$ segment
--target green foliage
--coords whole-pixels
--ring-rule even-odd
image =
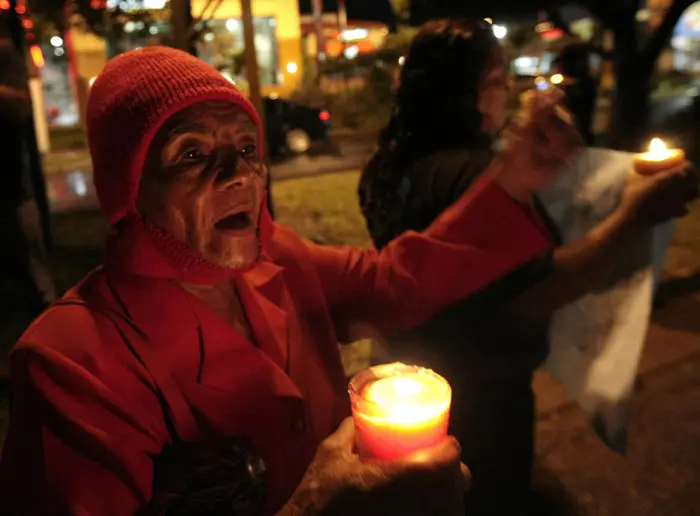
[[[387,122],[393,108],[395,80],[400,70],[399,60],[406,53],[418,29],[402,25],[397,32],[387,35],[382,47],[375,54],[361,55],[351,61],[344,58],[330,59],[323,64],[322,70],[325,83],[332,82],[335,86],[333,91],[325,90],[316,84],[312,73],[305,74],[301,87],[294,93],[293,98],[302,103],[328,109],[332,116],[331,120],[335,127],[350,128],[379,128]],[[307,63],[305,70],[314,70],[314,64]],[[348,86],[338,87],[344,80]]]
[[[359,78],[348,78],[347,87],[337,86],[345,81],[341,76],[331,79],[336,86],[334,91],[329,91],[317,85],[310,74],[305,77],[300,88],[293,94],[292,99],[307,105],[326,108],[332,115],[331,121],[334,128],[369,129],[374,129],[384,125],[390,116],[393,100],[393,70],[384,65],[370,67],[365,72],[364,76]],[[356,85],[358,81],[362,84]]]

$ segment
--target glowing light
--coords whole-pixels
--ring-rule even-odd
[[[32,61],[37,68],[40,68],[44,66],[45,62],[42,50],[38,45],[32,45],[30,48],[30,54]]]
[[[661,138],[653,138],[649,145],[648,151],[635,156],[634,163],[636,172],[643,175],[651,175],[680,165],[684,162],[686,158],[684,150],[680,149],[669,149],[666,143]]]
[[[653,138],[650,143],[649,148],[649,153],[651,157],[658,160],[663,159],[668,156],[669,152],[668,147],[662,139],[658,138]]]
[[[495,23],[492,27],[493,32],[494,36],[498,39],[502,39],[506,37],[507,33],[507,29],[505,26],[499,25],[495,25]]]
[[[292,62],[287,63],[286,67],[286,71],[291,74],[293,74],[297,73],[298,69],[298,67],[297,63],[292,61]]]
[[[359,54],[359,48],[356,44],[351,46],[347,47],[343,52],[344,57],[351,60],[356,58]]]
[[[368,38],[369,32],[367,29],[359,28],[354,28],[352,29],[347,29],[342,31],[340,35],[340,39],[347,42],[352,41],[356,41]]]
[[[52,36],[50,40],[50,44],[54,47],[58,47],[62,46],[64,42],[62,38],[58,36]]]
[[[225,24],[226,28],[229,32],[234,32],[238,29],[239,25],[239,21],[236,19],[228,19]]]
[[[551,76],[550,81],[552,84],[556,85],[561,84],[564,80],[564,78],[562,74],[555,74]]]
[[[358,433],[358,448],[361,456],[388,459],[402,457],[411,452],[432,446],[446,435],[451,401],[451,388],[443,378],[429,370],[397,363],[375,366],[364,372],[359,373],[350,383],[350,394],[354,418]]]
[[[543,91],[548,89],[550,84],[549,83],[545,77],[541,76],[540,76],[535,79],[535,85],[537,90]]]

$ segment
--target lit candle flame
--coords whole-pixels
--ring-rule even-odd
[[[653,154],[665,154],[668,149],[666,145],[662,139],[658,138],[653,138],[650,143],[649,148],[649,152]]]
[[[417,375],[412,377],[391,377],[380,379],[369,385],[364,394],[365,399],[382,407],[385,421],[401,425],[410,425],[433,418],[449,408],[449,398],[444,395],[445,387],[439,382],[429,377],[422,377]]]

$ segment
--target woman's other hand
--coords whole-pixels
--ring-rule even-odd
[[[518,201],[527,203],[531,202],[533,195],[545,188],[555,180],[557,176],[578,154],[582,147],[582,140],[572,115],[563,105],[563,93],[557,89],[552,89],[547,92],[535,94],[525,115],[519,116],[506,132],[504,150],[500,159],[501,163],[497,179],[503,188]]]

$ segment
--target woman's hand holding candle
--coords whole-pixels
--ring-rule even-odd
[[[648,151],[635,156],[635,170],[638,174],[645,175],[652,175],[662,171],[672,169],[686,162],[685,152],[681,149],[676,148],[672,149],[668,148],[664,141],[659,138],[653,138],[650,143]]]
[[[626,219],[643,231],[655,225],[671,219],[681,217],[687,213],[687,204],[694,200],[698,197],[698,176],[691,171],[690,163],[684,161],[671,168],[652,174],[630,174],[619,208]]]
[[[323,442],[305,476],[289,503],[277,516],[309,516],[322,515],[337,516],[351,515],[376,516],[396,515],[407,516],[460,516],[464,515],[463,496],[468,486],[468,471],[460,463],[461,449],[454,438],[445,437],[431,447],[392,461],[372,460],[363,460],[355,453],[356,431],[352,418],[347,418],[340,427],[338,431]]]

